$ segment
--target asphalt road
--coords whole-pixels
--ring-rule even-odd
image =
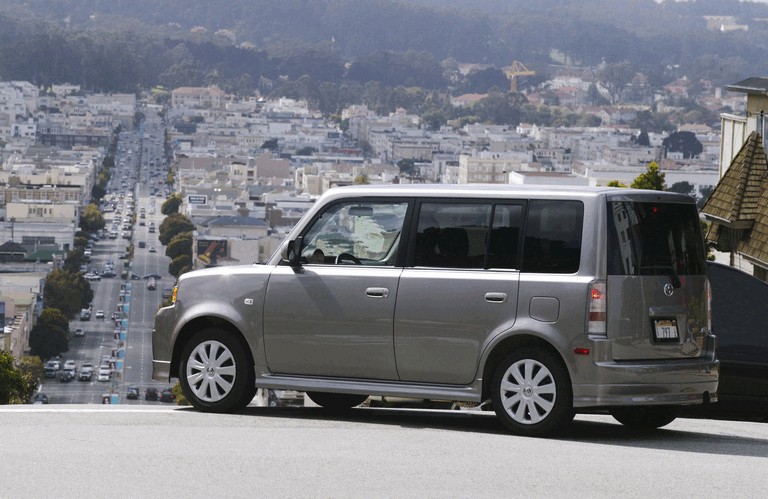
[[[0,474],[3,497],[169,497],[201,498],[222,497],[701,497],[764,497],[768,488],[768,424],[704,420],[679,419],[663,430],[641,433],[627,430],[606,416],[579,416],[570,431],[557,439],[521,438],[504,433],[493,415],[478,412],[375,409],[358,408],[343,416],[328,416],[322,409],[251,407],[236,415],[212,415],[170,406],[97,406],[50,405],[0,407],[0,425],[3,429]]]

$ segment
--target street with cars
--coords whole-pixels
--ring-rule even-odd
[[[163,216],[159,210],[170,191],[159,184],[166,176],[163,148],[164,133],[159,116],[150,112],[145,123],[137,131],[120,133],[115,161],[106,195],[99,206],[107,226],[91,238],[84,254],[87,261],[81,269],[94,291],[94,299],[89,308],[82,310],[78,318],[70,323],[69,351],[62,354],[59,359],[50,359],[45,366],[45,377],[40,391],[47,398],[44,403],[59,404],[124,403],[137,404],[153,402],[145,398],[145,391],[152,388],[160,393],[169,385],[151,381],[151,333],[154,314],[162,300],[162,294],[154,289],[163,285],[172,286],[173,278],[167,271],[169,259],[154,248],[161,248],[157,233],[148,229],[160,225]],[[130,387],[142,392],[140,397],[128,396]],[[131,256],[129,249],[132,244],[134,249]],[[145,285],[150,281],[161,284]],[[156,400],[169,401],[158,396]],[[139,226],[138,220],[147,222]]]

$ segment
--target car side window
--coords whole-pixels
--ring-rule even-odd
[[[450,268],[484,268],[486,248],[491,219],[492,204],[488,203],[421,203],[417,231],[414,264],[418,266]]]
[[[301,259],[303,264],[350,264],[394,266],[401,233],[408,206],[407,202],[354,201],[335,204],[331,206],[319,216],[305,234],[301,252]]]
[[[529,205],[524,243],[523,266],[522,270],[526,272],[545,273],[576,273],[579,268],[581,252],[581,242],[584,206],[580,201],[550,200],[532,200]]]

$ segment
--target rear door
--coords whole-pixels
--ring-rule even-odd
[[[408,265],[403,271],[398,292],[394,329],[394,342],[399,376],[402,381],[454,384],[470,384],[476,375],[482,346],[490,335],[512,328],[516,317],[519,275],[520,232],[524,210],[524,203],[456,200],[439,202],[426,201],[421,203]]]
[[[672,197],[640,196],[630,199],[608,201],[607,330],[615,360],[669,359],[705,356],[708,331],[708,305],[705,249],[696,209],[694,203]]]

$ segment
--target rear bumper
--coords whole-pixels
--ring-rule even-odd
[[[719,376],[719,361],[709,358],[707,359],[621,363],[599,363],[594,366],[599,372],[600,384],[573,384],[573,403],[576,408],[622,406],[665,405],[684,405],[716,402]]]

